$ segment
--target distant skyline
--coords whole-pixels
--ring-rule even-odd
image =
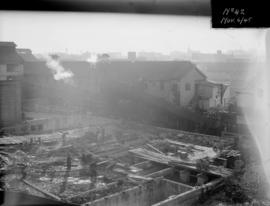
[[[242,50],[246,51],[251,50],[258,54],[263,55],[265,51],[264,44],[264,38],[266,29],[211,29],[211,19],[206,17],[189,17],[183,16],[120,14],[77,13],[29,12],[0,12],[0,41],[14,41],[18,48],[30,48],[34,53],[57,52],[79,53],[88,51],[97,53],[108,52],[121,52],[124,54],[131,50],[136,52],[147,51],[159,52],[167,54],[173,51],[178,51],[197,50],[207,53],[214,53],[218,50],[225,52],[232,50]]]

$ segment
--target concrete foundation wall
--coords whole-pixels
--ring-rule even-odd
[[[115,194],[101,199],[96,200],[92,202],[84,204],[90,206],[116,206],[114,205],[121,206],[149,206],[164,200],[173,195],[177,195],[185,192],[192,189],[189,187],[184,186],[186,185],[174,183],[170,181],[163,179],[159,178],[140,186],[129,189],[120,193]]]
[[[219,178],[202,186],[195,188],[192,189],[176,196],[163,201],[153,205],[154,206],[174,206],[178,205],[185,206],[189,206],[198,201],[202,194],[207,191],[219,187],[223,182],[223,178]]]
[[[196,202],[199,198],[202,192],[203,191],[199,190],[193,189],[195,190],[188,191],[182,194],[179,194],[179,195],[163,201],[153,205],[154,206],[175,206],[179,205],[184,206],[189,206]]]

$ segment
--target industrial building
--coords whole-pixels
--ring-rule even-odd
[[[21,90],[21,82],[23,74],[23,59],[18,55],[16,51],[16,47],[15,43],[11,42],[0,42],[0,128],[20,123],[22,119]]]

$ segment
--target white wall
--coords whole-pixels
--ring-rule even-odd
[[[223,106],[227,106],[231,99],[231,96],[230,87],[227,87],[223,95]]]
[[[195,70],[190,71],[183,79],[179,80],[173,80],[164,82],[164,89],[162,90],[160,89],[160,85],[159,81],[155,81],[155,83],[151,82],[147,82],[147,87],[146,92],[154,96],[162,98],[168,101],[169,102],[174,103],[174,98],[172,90],[172,86],[175,82],[177,85],[177,87],[180,93],[180,106],[187,106],[195,95],[195,82],[198,80],[203,80],[204,78],[201,74],[194,69]],[[186,83],[190,83],[191,89],[187,92],[185,88]]]
[[[180,102],[181,106],[187,106],[190,102],[193,97],[194,97],[195,93],[195,84],[197,80],[203,80],[204,78],[199,72],[194,69],[186,75],[187,76],[183,78],[180,83]],[[190,83],[191,87],[192,88],[188,91],[185,90],[185,87],[186,83]]]
[[[156,80],[154,84],[152,80],[151,82],[147,82],[147,87],[146,91],[147,93],[156,97],[162,98],[169,102],[173,103],[173,94],[171,88],[173,83],[177,83],[179,88],[179,81],[175,80],[170,80],[172,81],[168,81],[164,82],[164,88],[162,91],[160,87],[160,82]]]

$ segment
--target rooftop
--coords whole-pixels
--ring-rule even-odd
[[[36,61],[40,61],[31,53],[33,52],[29,49],[19,48],[20,49],[16,49],[17,53],[22,57],[24,61],[31,61],[29,62]]]
[[[16,45],[14,42],[0,42],[0,63],[11,64],[15,64],[22,63],[23,61],[23,59],[17,54],[15,49]]]
[[[11,47],[16,47],[16,44],[13,42],[0,42],[0,47],[8,47],[6,46]]]
[[[121,79],[128,81],[132,81],[141,79],[153,81],[154,80],[179,80],[186,76],[189,72],[193,70],[197,70],[202,76],[206,77],[195,65],[188,61],[109,61],[104,63],[102,62],[96,65],[101,69],[106,70],[106,74],[112,78]]]

